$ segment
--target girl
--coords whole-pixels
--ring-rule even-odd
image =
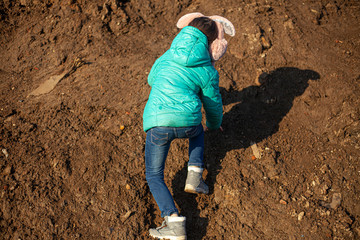
[[[150,235],[157,238],[178,239],[186,239],[185,217],[179,215],[179,211],[175,206],[173,198],[164,182],[164,167],[171,141],[177,138],[189,138],[189,152],[188,173],[185,186],[185,192],[208,194],[209,190],[202,178],[204,164],[203,160],[204,144],[204,130],[201,124],[202,116],[201,109],[203,104],[206,114],[206,129],[221,129],[222,115],[222,102],[219,90],[219,76],[217,71],[213,66],[214,57],[209,49],[212,43],[223,35],[222,24],[217,23],[213,20],[198,13],[185,15],[178,23],[186,25],[174,39],[169,50],[164,53],[154,64],[148,77],[148,83],[152,88],[143,115],[143,129],[147,133],[145,151],[146,177],[150,190],[165,220],[160,228],[150,229]],[[224,54],[226,49],[220,55]]]

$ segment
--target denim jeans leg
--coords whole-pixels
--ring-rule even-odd
[[[204,153],[204,131],[202,126],[201,124],[197,126],[195,131],[193,131],[193,135],[189,137],[189,159],[188,166],[193,166],[204,167],[203,155]]]
[[[161,216],[163,217],[171,215],[173,213],[178,213],[178,212],[171,194],[169,190],[164,182],[164,170],[166,158],[168,153],[171,141],[171,131],[166,132],[163,128],[151,128],[147,133],[145,151],[146,177],[150,190],[161,212]]]

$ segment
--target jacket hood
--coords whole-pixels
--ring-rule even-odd
[[[208,48],[208,44],[207,37],[201,31],[196,28],[191,26],[186,26],[188,27],[183,28],[173,41],[169,51],[172,57],[173,61],[183,66],[190,67],[207,64],[211,64],[211,59],[210,54]]]

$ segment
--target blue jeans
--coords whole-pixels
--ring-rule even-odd
[[[151,192],[160,209],[162,217],[168,216],[174,213],[179,213],[176,207],[173,199],[164,181],[164,171],[165,163],[168,153],[170,147],[171,141],[177,138],[189,138],[189,159],[188,166],[193,166],[204,167],[203,159],[204,145],[204,131],[202,125],[190,127],[154,127],[147,131],[145,151],[146,178]]]

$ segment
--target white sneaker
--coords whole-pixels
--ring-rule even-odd
[[[188,172],[184,191],[186,192],[193,193],[208,194],[209,192],[209,188],[205,183],[202,178],[202,175],[203,169],[198,167],[193,167],[189,166],[188,168]]]
[[[155,229],[153,228],[149,230],[150,236],[159,239],[182,240],[186,240],[187,239],[186,234],[186,217],[180,216],[176,217],[166,216],[161,226]]]

